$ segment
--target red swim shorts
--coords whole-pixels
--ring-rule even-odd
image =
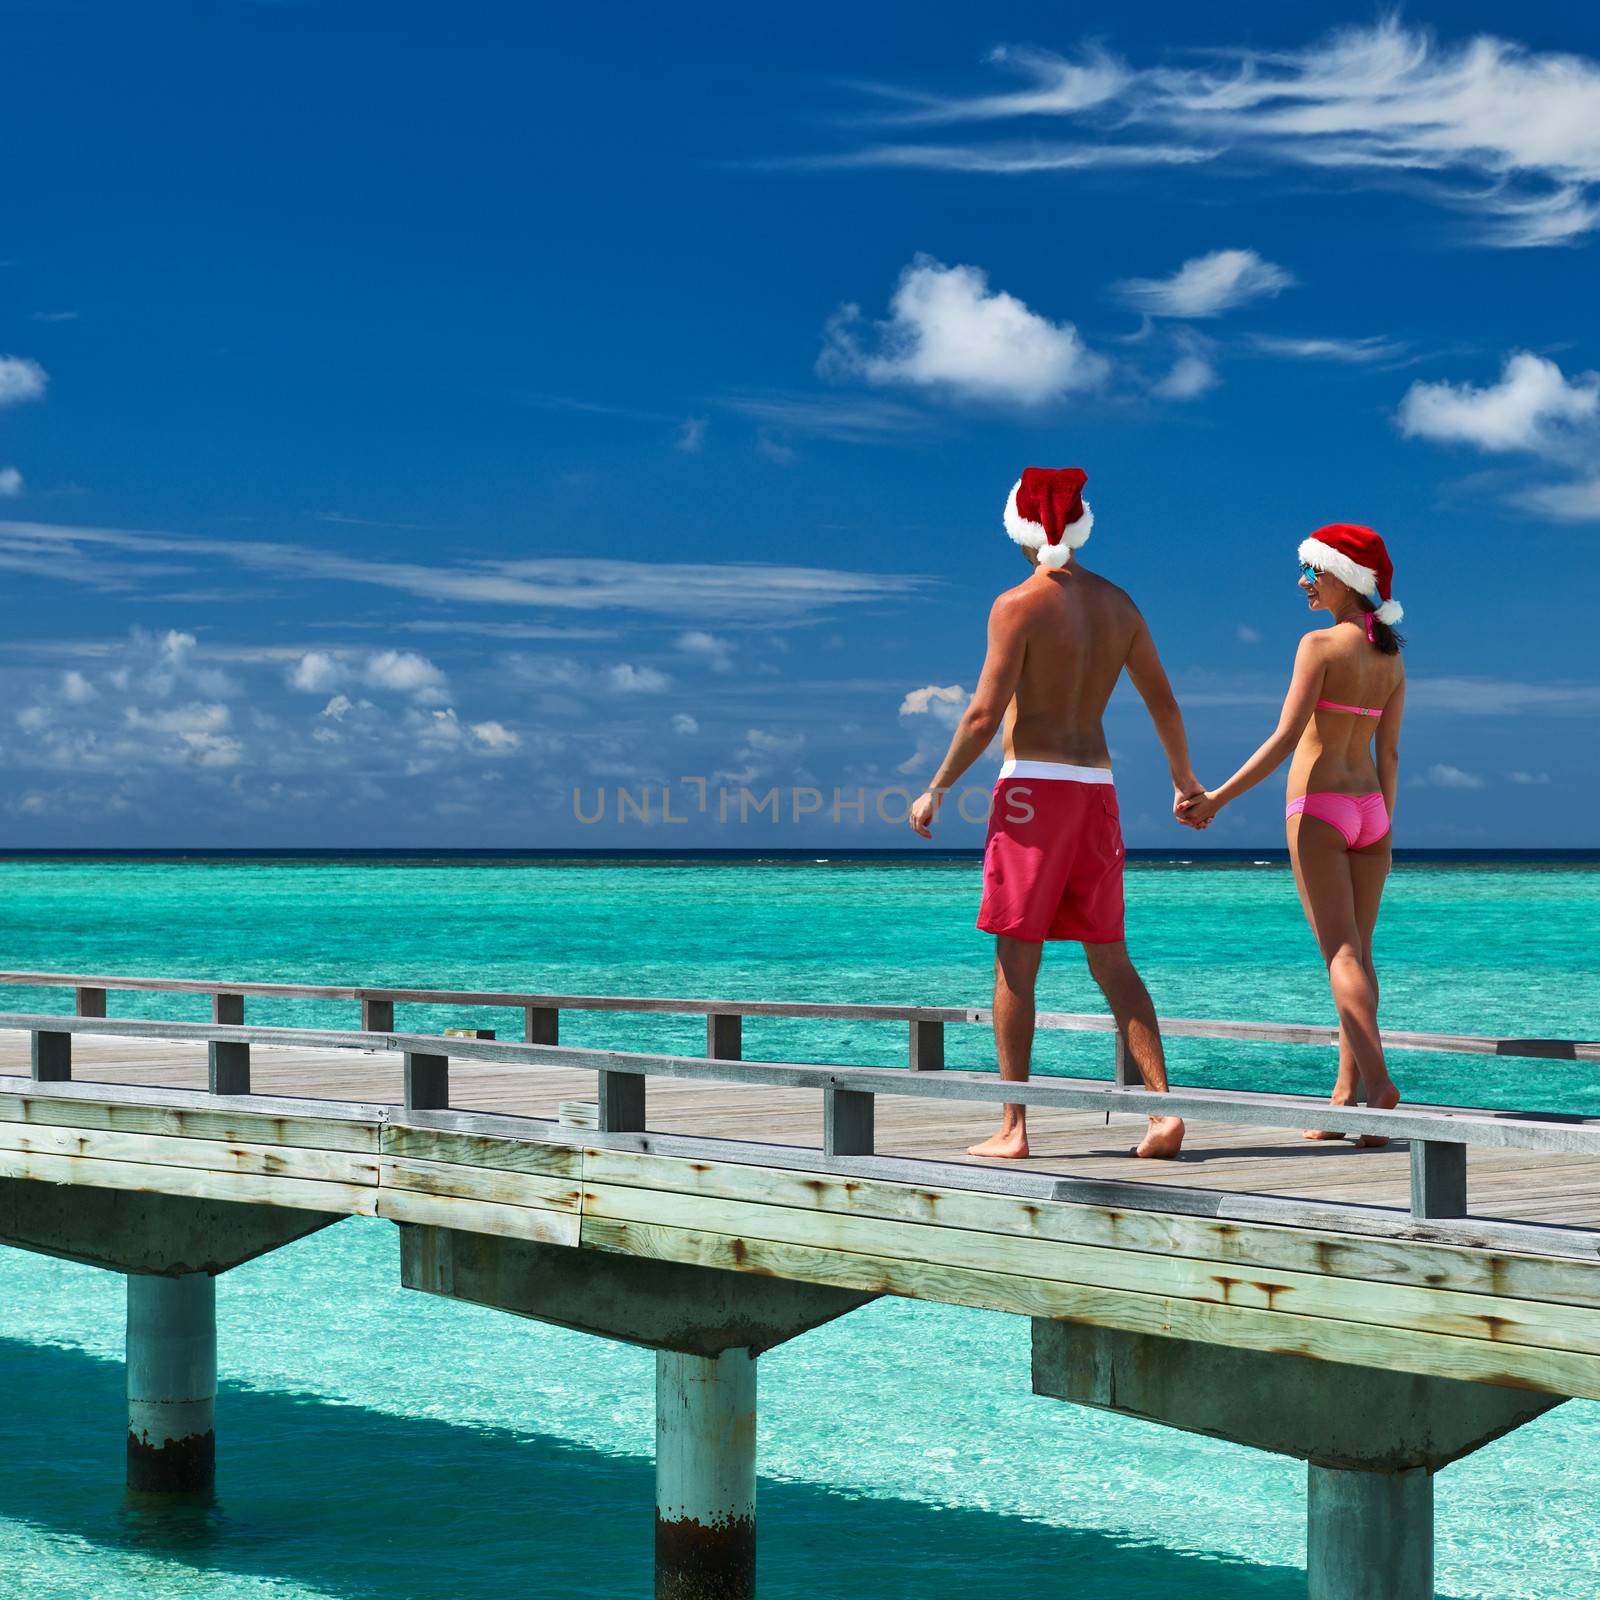
[[[1119,942],[1124,938],[1123,848],[1117,799],[1109,771],[1056,763],[1007,761],[994,792],[985,850],[982,900],[977,925],[983,931],[1027,941],[1072,940],[1095,944]]]

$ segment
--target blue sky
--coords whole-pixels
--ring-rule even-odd
[[[1589,576],[1600,513],[1595,264],[1600,228],[1600,16],[1563,3],[1385,13],[1283,5],[957,6],[629,9],[340,3],[30,4],[0,4],[0,115],[11,160],[0,299],[0,838],[11,845],[864,845],[912,841],[877,815],[879,793],[926,782],[980,662],[988,601],[1025,571],[1000,522],[1005,493],[1023,465],[1083,465],[1097,524],[1082,557],[1141,601],[1185,704],[1201,776],[1220,782],[1271,727],[1300,630],[1294,546],[1324,521],[1366,521],[1390,540],[1412,679],[1398,842],[1442,846],[1592,846],[1599,704]],[[1109,721],[1130,844],[1177,844],[1158,747],[1134,704],[1118,699]],[[1277,779],[1220,817],[1208,845],[1281,845]],[[738,809],[777,786],[784,817]],[[981,842],[947,811],[940,843]]]

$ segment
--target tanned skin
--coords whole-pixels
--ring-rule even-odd
[[[1035,570],[1025,581],[998,596],[990,612],[987,654],[978,685],[931,785],[911,806],[910,825],[927,838],[944,796],[985,751],[1003,725],[1006,757],[1111,768],[1103,726],[1104,709],[1124,670],[1145,702],[1168,759],[1174,785],[1174,807],[1205,792],[1190,764],[1185,726],[1147,625],[1127,593],[1073,559],[1064,569],[1041,568],[1033,551],[1025,551]],[[1123,942],[1085,945],[1085,956],[1147,1089],[1165,1093],[1168,1087],[1156,1013]],[[1043,944],[997,935],[993,1016],[1001,1078],[1021,1083],[1029,1077],[1035,1022],[1035,992]],[[968,1151],[976,1156],[1018,1159],[1029,1155],[1024,1106],[1006,1104],[999,1132]],[[1178,1117],[1152,1117],[1137,1155],[1171,1159],[1180,1149],[1185,1127]]]

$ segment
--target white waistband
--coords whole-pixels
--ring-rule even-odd
[[[1112,770],[1106,768],[1090,767],[1050,761],[1006,759],[1000,769],[998,782],[1013,778],[1026,778],[1073,781],[1095,784],[1112,785],[1114,781]]]

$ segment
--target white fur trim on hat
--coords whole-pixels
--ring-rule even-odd
[[[1064,567],[1070,560],[1072,551],[1087,542],[1093,527],[1093,515],[1089,502],[1084,499],[1082,516],[1064,530],[1061,540],[1054,547],[1049,544],[1044,526],[1021,515],[1017,508],[1017,495],[1021,482],[1020,478],[1009,493],[1004,515],[1004,524],[1009,537],[1020,546],[1039,552],[1040,564],[1050,568]]]
[[[1377,576],[1373,569],[1358,564],[1350,556],[1315,538],[1308,538],[1302,541],[1298,549],[1299,560],[1332,575],[1360,594],[1376,598]]]
[[[1392,627],[1403,619],[1404,613],[1403,607],[1394,598],[1381,603],[1377,608],[1374,614],[1379,622]]]

